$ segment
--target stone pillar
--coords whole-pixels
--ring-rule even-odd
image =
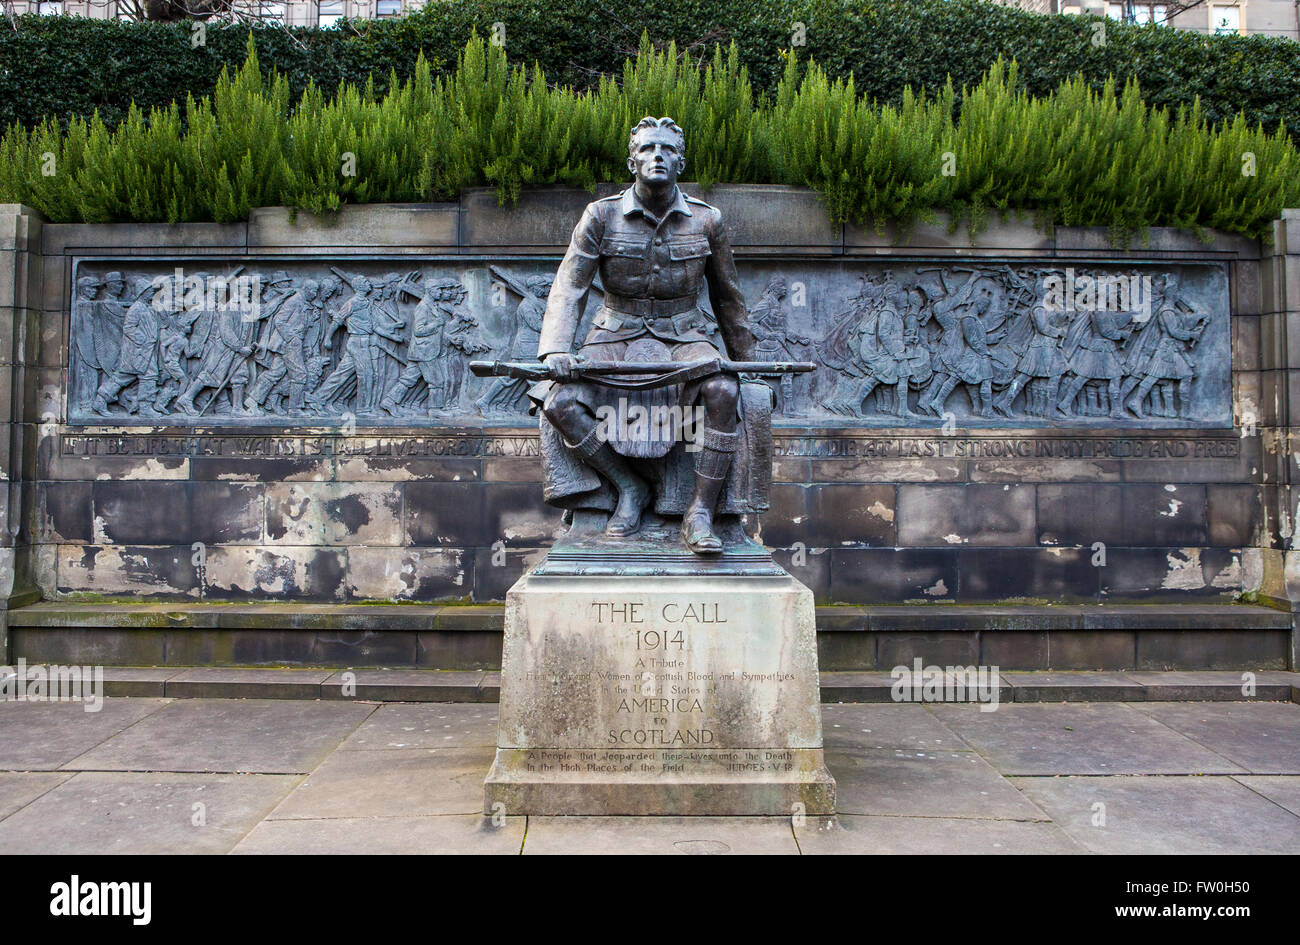
[[[1287,209],[1274,224],[1274,239],[1261,261],[1261,306],[1264,313],[1261,334],[1261,422],[1264,441],[1262,481],[1276,483],[1276,497],[1269,512],[1272,520],[1262,543],[1273,545],[1263,550],[1262,593],[1289,605],[1292,615],[1291,669],[1297,668],[1297,623],[1300,618],[1300,546],[1296,534],[1300,497],[1300,470],[1296,469],[1298,437],[1300,433],[1300,209]]]
[[[26,551],[31,538],[23,526],[27,483],[24,471],[28,465],[24,447],[24,425],[36,378],[41,300],[42,260],[40,247],[42,218],[30,208],[13,204],[0,204],[0,661],[9,662],[8,611],[40,597],[32,588]]]

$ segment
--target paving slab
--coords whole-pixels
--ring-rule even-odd
[[[0,819],[6,818],[39,797],[73,776],[71,772],[0,772]]]
[[[921,704],[863,704],[825,705],[822,710],[824,743],[828,748],[845,749],[871,748],[938,749],[966,749],[970,748]]]
[[[843,814],[832,820],[810,819],[794,831],[803,855],[854,854],[1080,854],[1086,851],[1053,823],[931,817],[860,816]]]
[[[416,816],[264,821],[256,826],[231,852],[235,854],[283,854],[306,855],[339,854],[475,854],[519,855],[523,844],[527,817],[507,817],[500,826],[493,826],[491,819],[479,815],[444,815],[440,816]]]
[[[1300,777],[1290,776],[1236,776],[1235,780],[1294,814],[1300,817]]]
[[[1300,705],[1284,703],[1148,703],[1140,707],[1143,712],[1158,722],[1233,761],[1252,774],[1300,774]]]
[[[1173,777],[1115,776],[1099,777],[1015,778],[1014,783],[1050,815],[1068,834],[1092,852],[1114,854],[1300,854],[1300,818],[1229,777]]]
[[[527,854],[650,854],[720,855],[725,854],[798,854],[790,818],[748,817],[530,817],[523,852]]]
[[[1000,705],[996,712],[980,713],[977,707],[952,705],[930,707],[936,716],[1004,775],[1173,774],[1233,774],[1246,772],[1239,765],[1165,726],[1127,703],[1105,703],[1021,704]]]
[[[305,773],[312,770],[377,708],[367,704],[272,700],[184,699],[168,703],[148,718],[66,763],[65,768],[87,770],[274,773]]]
[[[842,814],[883,814],[901,816],[993,818],[1012,820],[1047,821],[1047,816],[1006,781],[983,759],[971,751],[926,751],[891,749],[858,749],[839,751],[826,750],[826,763],[837,783],[836,810]]]
[[[340,746],[340,750],[429,749],[453,747],[495,747],[497,740],[497,709],[496,705],[450,704],[446,703],[426,704],[393,703],[379,706]]]
[[[496,753],[493,747],[472,748],[416,749],[389,749],[380,755],[372,751],[338,751],[325,760],[270,816],[272,820],[483,813],[483,784]]]
[[[0,823],[0,845],[7,853],[132,854],[226,853],[284,797],[299,780],[299,776],[269,775],[80,772]]]
[[[86,711],[87,703],[59,702],[18,702],[0,701],[0,730],[5,734],[0,740],[0,770],[54,770],[168,705],[166,700],[154,699],[106,698],[101,702],[99,711]]]

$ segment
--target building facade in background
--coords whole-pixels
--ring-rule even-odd
[[[1116,19],[1163,25],[1205,33],[1239,33],[1300,38],[1300,3],[1295,0],[1180,0],[1168,3],[1096,0],[990,0],[1044,14],[1071,14],[1092,13]],[[278,0],[271,2],[240,0],[238,5],[245,18],[253,17],[290,26],[331,26],[343,18],[395,18],[423,6],[426,0]],[[139,19],[137,0],[0,0],[5,12],[77,15],[102,19]]]

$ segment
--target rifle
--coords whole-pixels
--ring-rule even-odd
[[[619,388],[655,388],[688,382],[714,373],[751,374],[762,376],[815,372],[818,364],[811,362],[794,362],[736,361],[717,358],[685,362],[578,361],[574,366],[573,376],[605,386]],[[555,372],[544,363],[501,361],[470,361],[470,372],[479,377],[508,377],[533,381],[556,380]],[[618,375],[644,376],[645,380],[629,380]]]

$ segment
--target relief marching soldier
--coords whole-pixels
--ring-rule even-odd
[[[397,417],[402,399],[416,382],[423,379],[428,391],[427,413],[443,408],[450,379],[445,335],[454,316],[453,306],[463,299],[464,288],[458,280],[445,279],[436,282],[422,291],[410,283],[403,285],[400,292],[420,298],[413,316],[413,335],[406,354],[407,362],[393,386],[384,396],[379,407],[392,416]]]
[[[159,314],[151,302],[159,287],[156,282],[145,286],[125,313],[122,324],[121,343],[114,372],[102,381],[94,397],[93,410],[100,415],[109,416],[108,405],[119,397],[128,386],[137,383],[134,407],[129,411],[150,418],[158,416],[154,407],[159,375],[158,344],[161,327]]]
[[[1178,406],[1176,416],[1189,417],[1191,409],[1191,387],[1195,374],[1195,363],[1190,352],[1199,341],[1208,320],[1206,315],[1196,313],[1178,299],[1176,274],[1168,273],[1162,277],[1159,302],[1155,306],[1155,314],[1134,333],[1131,348],[1126,359],[1128,378],[1122,395],[1125,407],[1137,417],[1144,418],[1143,404],[1155,384],[1168,381],[1177,385]]]
[[[244,401],[245,410],[252,412],[262,408],[271,394],[287,383],[290,415],[299,415],[305,410],[305,391],[308,378],[305,343],[309,327],[318,314],[315,304],[320,284],[308,278],[266,321],[257,344],[256,358],[263,366]]]
[[[592,382],[576,378],[581,360],[622,361],[633,346],[679,362],[722,358],[707,335],[697,296],[707,283],[723,340],[732,359],[750,359],[755,346],[730,247],[717,209],[682,193],[675,182],[685,165],[684,134],[672,119],[646,117],[631,131],[628,164],[637,181],[621,194],[590,203],[575,229],[549,296],[537,353],[555,379],[537,383],[529,392],[575,455],[612,485],[618,497],[605,532],[623,537],[639,531],[644,510],[654,500],[650,485],[604,438],[595,412],[602,402]],[[721,553],[723,545],[714,530],[714,512],[736,450],[740,384],[736,376],[717,371],[679,385],[678,406],[688,408],[701,401],[705,412],[693,493],[682,517],[681,534],[686,546],[697,553]],[[582,303],[598,272],[605,288],[604,302],[586,339],[577,342]]]
[[[538,274],[530,276],[521,283],[496,267],[490,267],[493,274],[522,298],[515,311],[514,331],[505,355],[512,359],[532,358],[536,355],[547,301],[553,282],[552,276]],[[522,379],[502,377],[494,379],[487,389],[474,403],[479,413],[486,417],[514,412],[526,394],[529,385]]]
[[[809,346],[810,339],[790,333],[787,316],[783,303],[787,293],[786,280],[780,276],[774,276],[769,281],[758,301],[750,312],[750,327],[756,339],[754,354],[756,360],[776,362],[797,359],[790,349],[790,345]],[[796,409],[793,374],[782,374],[773,386],[779,397],[775,410],[788,417],[796,415]]]

